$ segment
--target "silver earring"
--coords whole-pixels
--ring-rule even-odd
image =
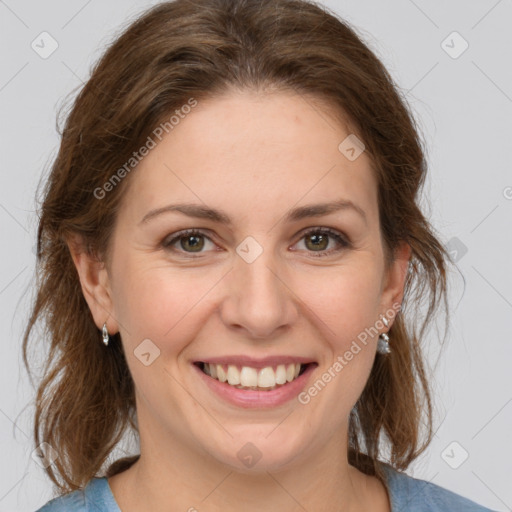
[[[106,322],[105,322],[102,329],[103,343],[106,345],[104,346],[108,346],[109,340],[109,336],[106,324]]]
[[[377,351],[379,354],[387,354],[391,353],[389,342],[389,336],[385,333],[381,333],[379,336],[378,340]],[[389,322],[386,317],[382,317],[382,321],[387,328],[389,324]]]
[[[389,344],[389,336],[385,333],[381,333],[378,339],[377,352],[380,354],[388,354],[391,352]]]

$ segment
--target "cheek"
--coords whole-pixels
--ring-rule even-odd
[[[208,303],[208,292],[214,288],[215,284],[223,275],[219,272],[202,272],[197,269],[173,268],[163,263],[154,263],[140,260],[126,261],[117,268],[117,285],[114,298],[116,317],[122,326],[121,331],[130,346],[135,346],[146,338],[153,340],[161,350],[180,350],[180,340],[187,340],[194,336],[193,330],[200,328],[202,320],[198,317],[204,315],[205,307]]]
[[[190,273],[170,268],[163,265],[153,265],[146,262],[131,263],[126,261],[118,267],[119,279],[115,295],[115,313],[120,325],[121,336],[129,368],[139,392],[143,394],[146,403],[150,403],[157,408],[160,401],[177,414],[172,390],[177,393],[176,383],[172,376],[177,369],[177,358],[191,340],[195,338],[204,320],[205,294],[213,287],[214,278],[194,276]]]
[[[316,323],[323,326],[324,336],[341,349],[348,344],[367,328],[375,323],[379,313],[379,289],[380,277],[374,262],[367,261],[367,265],[354,266],[349,264],[344,267],[326,269],[297,279],[298,295],[318,319]]]

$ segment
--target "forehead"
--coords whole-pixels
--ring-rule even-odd
[[[158,208],[172,202],[196,202],[230,211],[240,219],[256,214],[261,218],[285,212],[294,205],[343,199],[351,200],[364,208],[370,218],[377,212],[376,186],[369,157],[363,152],[354,160],[350,160],[339,149],[340,144],[351,134],[347,126],[332,114],[333,107],[311,97],[293,93],[281,93],[264,94],[246,91],[230,93],[200,102],[187,114],[183,114],[174,126],[143,159],[130,177],[131,182],[127,192],[127,202],[133,215],[140,220],[149,208]]]

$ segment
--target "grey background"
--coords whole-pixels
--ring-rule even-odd
[[[408,469],[408,473],[449,489],[498,511],[512,510],[512,453],[510,435],[512,424],[511,348],[512,286],[511,260],[512,180],[510,151],[512,100],[512,6],[510,0],[431,2],[416,0],[397,0],[392,2],[331,0],[324,3],[352,23],[385,64],[407,97],[424,135],[431,166],[424,204],[442,240],[455,250],[459,272],[451,275],[453,315],[448,340],[436,365],[440,344],[434,332],[428,341],[435,383],[436,435],[428,450]],[[2,65],[0,69],[1,147],[0,198],[1,250],[0,287],[1,370],[0,407],[0,511],[33,511],[52,497],[51,484],[40,467],[32,458],[32,402],[35,393],[21,364],[21,338],[32,292],[36,220],[34,196],[39,177],[56,153],[59,141],[55,128],[56,109],[68,94],[88,78],[91,66],[114,35],[146,7],[158,2],[78,0],[28,1],[0,0],[0,34]],[[53,54],[44,60],[30,46],[43,30],[49,32],[59,45]],[[458,58],[452,58],[463,48],[460,36],[448,36],[455,30],[470,45]],[[469,457],[456,469],[451,468],[460,463],[466,451]]]

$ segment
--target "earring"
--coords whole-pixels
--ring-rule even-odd
[[[377,351],[379,354],[387,354],[391,353],[389,342],[389,336],[385,333],[381,333],[379,336],[378,340]],[[382,321],[387,328],[389,324],[389,322],[386,317],[382,317]]]
[[[102,329],[103,343],[106,345],[104,346],[108,346],[109,340],[109,336],[106,324],[106,322],[105,322]]]

